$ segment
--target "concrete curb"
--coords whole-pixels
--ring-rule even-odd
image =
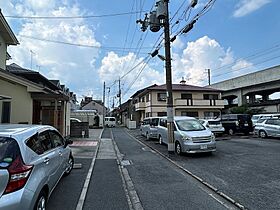
[[[153,150],[158,154],[172,163],[177,167],[183,171],[197,180],[205,186],[219,195],[234,205],[238,208],[243,210],[247,210],[247,208],[243,205],[236,201],[232,198],[216,188],[198,176],[194,174],[190,171],[186,169],[174,161],[172,160],[166,155],[162,153],[156,149],[145,143],[141,141],[136,138],[125,129],[126,133],[132,137],[134,139],[140,144],[144,146],[146,146]]]
[[[91,177],[93,172],[94,167],[96,158],[98,153],[100,142],[101,137],[103,133],[104,129],[102,129],[101,133],[98,140],[98,144],[90,166],[90,168],[89,170],[85,181],[83,187],[78,203],[76,207],[76,210],[82,210],[83,208],[84,203],[86,198],[87,192],[90,182]]]
[[[122,179],[124,188],[128,202],[130,210],[144,210],[142,206],[141,202],[137,193],[134,187],[134,185],[131,178],[130,178],[128,170],[121,165],[121,162],[123,158],[118,148],[113,136],[112,129],[111,131],[111,135],[113,142],[114,147],[116,154],[120,172]]]

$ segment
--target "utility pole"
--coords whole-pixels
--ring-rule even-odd
[[[210,86],[211,85],[211,81],[210,80],[211,76],[210,73],[211,75],[210,69],[205,69],[207,70],[208,78],[208,85]]]
[[[30,56],[31,56],[30,60],[31,58],[30,63],[30,69],[34,68],[33,67],[33,54],[35,54],[31,49],[30,51]]]
[[[109,108],[110,107],[110,103],[108,102],[110,102],[109,98],[110,100],[109,96],[110,98],[110,87],[107,87],[108,91],[107,100],[107,107]]]
[[[167,110],[167,119],[168,139],[168,153],[174,153],[175,148],[174,141],[174,130],[173,123],[174,119],[173,110],[173,104],[172,83],[172,76],[171,63],[170,42],[170,31],[169,26],[170,28],[169,19],[169,11],[168,6],[169,0],[164,0],[164,2],[166,9],[166,13],[164,21],[164,25],[165,43],[165,52],[166,78],[166,82]]]
[[[169,7],[168,9],[169,0],[159,0],[156,4],[156,10],[152,11],[149,16],[146,13],[144,20],[137,20],[136,23],[142,24],[141,30],[146,31],[149,25],[152,32],[158,32],[162,26],[164,27],[165,43],[165,56],[164,61],[165,59],[166,77],[166,85],[167,107],[167,113],[168,145],[168,153],[172,154],[175,150],[174,139],[174,130],[173,123],[174,125],[173,105],[172,82],[171,58],[170,41],[170,34],[169,11]],[[159,49],[158,49],[151,53],[151,57],[157,56]]]
[[[104,81],[103,90],[103,128],[105,125],[105,83]]]
[[[120,120],[120,124],[122,124],[122,120],[121,107],[121,81],[119,77],[119,95],[118,93],[119,99],[119,108]]]

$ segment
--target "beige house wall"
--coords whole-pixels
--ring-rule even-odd
[[[3,38],[2,37],[1,35],[0,38],[0,68],[5,69],[6,69],[6,60],[7,46]]]
[[[210,103],[209,102],[208,100],[202,100],[204,99],[203,95],[206,94],[218,94],[219,99],[221,99],[221,93],[219,92],[202,92],[182,91],[174,91],[173,94],[174,113],[177,117],[182,115],[182,111],[187,112],[185,111],[194,112],[198,112],[198,117],[200,118],[204,118],[204,112],[221,112],[221,109],[225,106],[217,104],[216,106],[207,106],[206,103]],[[145,113],[144,116],[141,116],[141,121],[143,117],[146,117],[146,113],[150,113],[150,117],[151,116],[155,117],[158,116],[158,112],[166,112],[166,101],[158,101],[157,94],[160,93],[165,93],[165,91],[151,91],[144,96],[145,100],[143,103]],[[176,106],[176,100],[181,99],[181,93],[192,94],[192,96],[193,102],[200,103],[205,102],[205,103],[204,107],[202,103],[197,106],[193,105],[194,106]],[[150,94],[150,99],[151,99],[148,103],[146,100],[148,94]],[[220,100],[219,103],[221,103]]]
[[[26,123],[31,124],[32,124],[33,103],[30,93],[27,92],[27,88],[24,86],[17,84],[9,82],[0,78],[0,95],[3,95],[11,97],[11,98],[12,99],[7,101],[11,101],[11,112],[10,123],[28,122]],[[0,118],[1,120],[2,112],[2,101],[0,101],[1,106],[0,107]]]

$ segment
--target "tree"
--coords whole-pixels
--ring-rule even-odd
[[[248,114],[252,115],[261,113],[265,112],[264,109],[264,107],[256,108],[251,108],[247,106],[249,105],[243,105],[241,106],[230,108],[230,113],[235,114]]]

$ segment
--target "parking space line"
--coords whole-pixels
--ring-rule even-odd
[[[80,196],[78,203],[76,207],[76,210],[82,210],[83,208],[84,203],[86,198],[86,196],[90,181],[94,166],[97,155],[99,148],[100,142],[97,145],[97,147],[95,151],[95,153],[91,163],[90,168],[87,175],[86,180],[85,180],[83,188],[81,193]],[[100,138],[102,134],[104,130],[104,128],[101,132],[100,136]],[[100,141],[100,139],[98,140]]]

